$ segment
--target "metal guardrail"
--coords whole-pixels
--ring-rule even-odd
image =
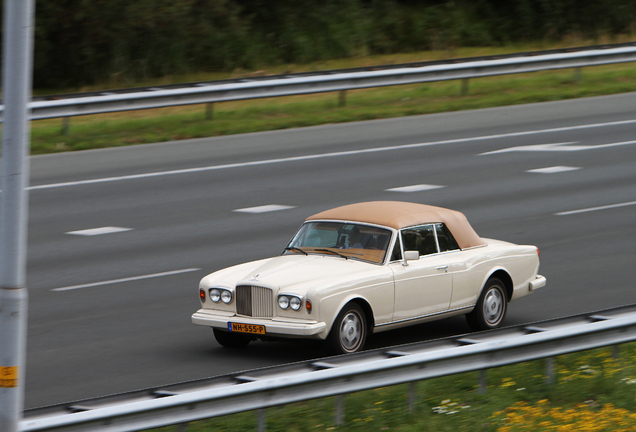
[[[629,42],[625,43],[561,48],[547,50],[520,52],[482,56],[402,63],[365,66],[349,68],[266,75],[261,72],[248,73],[242,76],[220,80],[182,83],[141,87],[90,91],[84,92],[35,96],[33,100],[53,100],[97,96],[112,94],[140,93],[150,91],[177,89],[210,85],[239,83],[250,81],[262,81],[298,77],[334,75],[335,74],[361,72],[419,67],[438,65],[517,58],[532,57],[539,55],[557,54],[631,47],[636,47],[636,42]]]
[[[25,411],[25,418],[20,424],[20,432],[69,432],[86,431],[115,432],[134,431],[188,422],[241,412],[260,409],[306,400],[338,395],[465,372],[481,370],[584,350],[636,341],[636,304],[602,311],[495,330],[400,346],[244,372],[118,395]]]
[[[523,73],[554,69],[577,68],[636,61],[636,48],[632,43],[608,48],[586,49],[570,52],[538,52],[515,55],[472,59],[450,60],[442,63],[438,62],[408,64],[397,67],[380,66],[374,70],[346,70],[317,74],[306,73],[283,76],[252,78],[228,82],[204,82],[175,88],[171,86],[144,88],[139,91],[121,90],[117,92],[74,96],[70,94],[55,100],[35,100],[29,104],[33,120],[65,117],[193,104],[202,104],[227,101],[328,92],[448,80],[466,79],[507,74]],[[5,110],[0,106],[0,121]]]

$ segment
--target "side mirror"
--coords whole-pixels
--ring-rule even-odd
[[[405,251],[404,253],[404,257],[405,261],[414,261],[419,260],[420,256],[419,251]]]

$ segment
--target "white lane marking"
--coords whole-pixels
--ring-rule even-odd
[[[248,167],[262,165],[336,157],[408,149],[430,146],[469,142],[492,139],[506,138],[583,129],[601,127],[623,125],[636,123],[636,119],[622,121],[576,126],[529,131],[516,132],[483,136],[454,139],[396,146],[364,149],[352,151],[337,152],[266,160],[220,165],[209,166],[186,169],[139,174],[69,182],[31,186],[27,190],[37,190],[91,184],[164,176],[227,169]]]
[[[576,214],[581,213],[590,212],[609,209],[624,207],[629,206],[636,205],[636,201],[631,201],[633,202],[628,202],[610,205],[601,206],[569,211],[561,212],[554,214],[559,216]]]
[[[393,192],[400,192],[405,193],[416,192],[435,189],[442,188],[445,186],[436,185],[422,184],[417,185],[413,185],[409,186],[386,189],[386,191]]]
[[[532,173],[543,173],[547,174],[565,172],[569,171],[578,170],[580,169],[580,167],[562,166],[552,166],[554,167],[549,167],[537,169],[527,170],[527,172]]]
[[[277,211],[290,209],[295,208],[295,206],[273,205],[265,205],[263,206],[253,207],[233,210],[235,212],[250,213],[261,213]]]
[[[164,272],[139,276],[99,282],[63,287],[55,288],[50,291],[65,291],[85,288],[119,283],[132,281],[136,281],[145,279],[161,277],[197,271],[202,270],[198,268],[190,268],[186,269]]]
[[[74,235],[87,236],[92,236],[122,232],[134,230],[131,228],[125,228],[121,227],[107,226],[108,227],[103,227],[90,229],[80,230],[67,232],[66,234]]]
[[[627,141],[623,142],[595,145],[569,145],[577,142],[554,143],[550,144],[545,144],[524,146],[512,147],[494,151],[482,153],[479,155],[489,155],[510,152],[514,152],[521,151],[525,152],[548,151],[581,151],[627,145],[636,144],[636,141]]]

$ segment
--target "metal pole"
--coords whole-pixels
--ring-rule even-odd
[[[409,383],[409,391],[408,404],[407,409],[409,414],[413,413],[414,408],[416,400],[417,382],[414,381]]]
[[[546,378],[546,382],[549,386],[555,383],[554,359],[554,357],[549,357],[545,359]]]
[[[465,96],[468,94],[469,88],[469,79],[467,78],[465,78],[461,80],[461,96]]]
[[[479,383],[478,394],[485,394],[487,390],[487,370],[484,369],[479,371]]]
[[[3,71],[4,127],[2,135],[0,213],[0,432],[18,432],[24,403],[24,383],[26,356],[27,306],[28,299],[26,285],[26,262],[28,207],[27,187],[28,183],[29,121],[27,107],[31,94],[33,42],[34,0],[4,0]]]
[[[339,101],[338,106],[340,107],[344,107],[346,104],[346,90],[340,90],[339,93]]]
[[[214,103],[207,103],[206,106],[206,112],[205,119],[207,120],[211,120],[213,119],[213,115]]]
[[[340,394],[342,395],[337,395],[335,398],[335,424],[338,428],[338,426],[342,426],[344,423],[344,395]]]

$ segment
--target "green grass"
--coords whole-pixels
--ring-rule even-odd
[[[611,431],[636,429],[635,399],[636,389],[636,344],[622,345],[619,358],[614,360],[611,348],[595,350],[558,357],[555,361],[556,368],[555,383],[551,385],[546,383],[544,360],[491,369],[487,373],[488,386],[484,395],[478,392],[478,372],[468,373],[417,382],[415,404],[411,414],[407,409],[409,393],[408,384],[382,388],[345,395],[345,424],[335,427],[335,398],[318,399],[267,409],[267,431],[303,432],[336,430],[341,431],[429,431],[433,432],[484,431],[533,431],[544,430],[567,431]],[[255,431],[257,422],[257,412],[247,412],[188,424],[187,432]],[[177,432],[176,426],[158,429],[162,432]]]
[[[636,65],[629,63],[583,68],[580,81],[572,69],[473,79],[469,80],[469,89],[466,95],[461,94],[461,81],[450,81],[347,91],[345,106],[339,106],[339,93],[331,93],[220,103],[214,104],[213,119],[206,120],[206,105],[198,105],[76,117],[70,119],[69,133],[62,136],[62,119],[32,121],[31,154],[38,154],[121,146],[291,128],[307,126],[502,106],[622,93],[636,90]],[[272,73],[358,66],[372,64],[393,63],[445,57],[460,57],[502,53],[503,48],[463,50],[450,53],[420,53],[327,62],[310,65],[287,65],[258,73]],[[182,80],[212,79],[208,76],[166,77],[161,84]],[[541,46],[509,47],[507,52],[549,48]],[[248,72],[240,71],[232,75],[247,76]],[[229,76],[216,74],[212,78],[223,78]]]

